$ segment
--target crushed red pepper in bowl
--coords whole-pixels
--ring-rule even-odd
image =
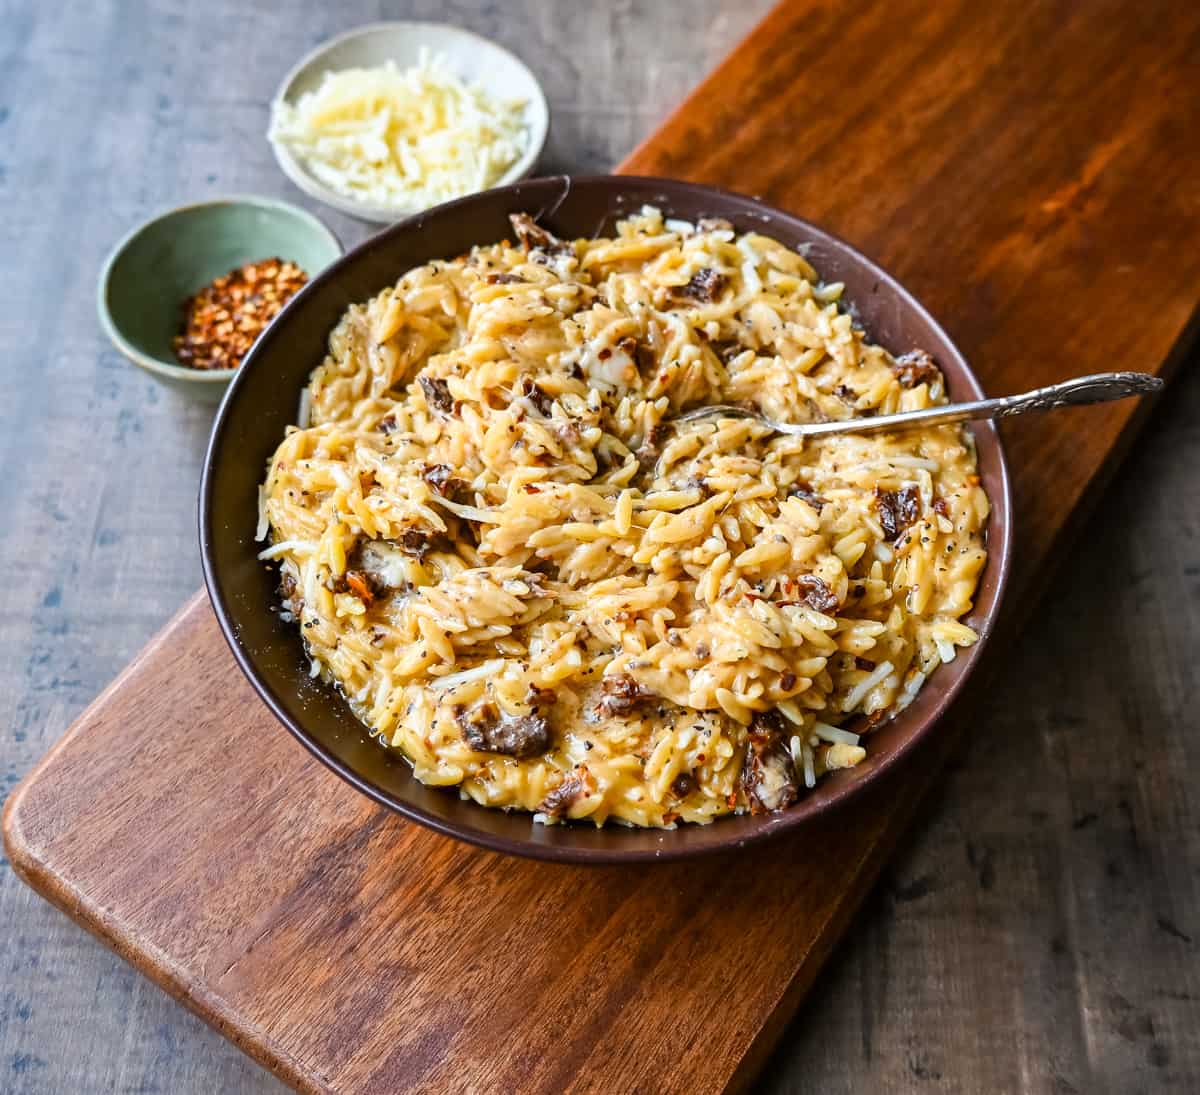
[[[174,353],[183,365],[202,370],[236,369],[261,333],[287,302],[308,281],[306,273],[293,263],[274,257],[245,264],[216,279],[185,301],[180,331],[173,341]]]

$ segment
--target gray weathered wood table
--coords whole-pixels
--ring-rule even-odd
[[[269,97],[281,73],[307,48],[341,29],[384,16],[448,20],[474,28],[518,50],[544,81],[555,117],[545,168],[601,171],[621,158],[767,8],[767,0],[576,4],[548,0],[254,5],[114,2],[73,8],[0,0],[0,364],[6,384],[0,403],[0,567],[11,595],[0,623],[0,782],[10,787],[200,581],[193,502],[210,412],[162,390],[108,347],[94,322],[94,277],[110,243],[154,209],[201,196],[250,191],[306,202],[278,175],[263,137]],[[1200,640],[1200,376],[1186,368],[1090,525],[1027,636],[998,675],[995,707],[970,738],[880,889],[785,1037],[761,1086],[776,1092],[943,1091],[1117,1092],[1195,1090],[1200,1083],[1200,811],[1196,657]],[[267,1092],[280,1085],[16,881],[6,862],[0,869],[0,1092]],[[326,218],[347,245],[364,237],[366,227],[333,214]]]

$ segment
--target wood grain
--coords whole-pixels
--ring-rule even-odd
[[[830,891],[824,859],[800,854],[800,842],[730,858],[632,869],[570,868],[507,859],[444,839],[389,815],[350,791],[278,733],[233,665],[204,598],[193,599],[9,799],[5,835],[16,872],[171,992],[179,996],[289,1083],[313,1091],[586,1090],[720,1091],[814,947],[826,951],[848,895]],[[777,927],[824,890],[807,930],[780,935]],[[806,833],[804,841],[835,849],[840,821]],[[255,740],[256,763],[228,766],[247,740]],[[714,1001],[735,1009],[737,1023],[713,1025]],[[675,1015],[665,1028],[646,1027],[648,1011]],[[895,786],[876,802],[872,825],[879,826]],[[740,976],[730,977],[732,949]]]
[[[848,816],[797,847],[703,871],[583,872],[585,877],[534,878],[524,865],[465,850],[381,816],[358,802],[265,723],[261,766],[230,768],[254,718],[248,691],[218,661],[223,651],[203,613],[193,609],[125,687],[91,716],[18,798],[18,867],[41,874],[54,861],[58,900],[98,930],[291,1081],[329,1090],[392,1090],[398,1066],[435,1089],[450,1066],[497,1088],[507,1079],[526,1090],[602,1077],[659,1090],[708,1090],[688,1067],[700,1050],[746,1077],[803,991],[888,852],[916,798],[912,784],[896,788],[888,809]],[[836,28],[818,8],[797,4],[781,11],[747,44],[744,63],[727,65],[632,163],[760,192],[839,231],[890,266],[932,305],[994,390],[1095,367],[1110,354],[1165,365],[1194,311],[1195,255],[1174,254],[1173,238],[1195,238],[1194,153],[1182,140],[1196,125],[1195,102],[1182,96],[1197,30],[1190,17],[1114,7],[1087,16],[1042,7],[1021,19],[967,13],[975,8],[867,10],[836,43],[850,69],[874,73],[849,93],[828,59]],[[1029,592],[1082,500],[1096,487],[1126,414],[1088,411],[1086,432],[1044,423],[1012,439]],[[1140,1049],[1158,1077],[1170,1076],[1169,1035],[1147,1004],[1113,991],[1098,991],[1091,1008]],[[1069,819],[1123,842],[1177,816],[1177,787],[1159,806],[1144,794]],[[738,958],[762,962],[764,931],[776,947],[781,923],[794,969],[706,970],[704,942],[736,940]],[[896,1083],[936,1082],[950,1067],[895,1037],[889,1054],[909,1067]],[[962,856],[981,883],[1003,867],[1004,842],[994,838]],[[424,964],[452,953],[469,975],[450,997]],[[201,715],[167,702],[190,679],[215,682]],[[645,1021],[660,983],[684,1029]],[[910,979],[939,951],[929,933],[895,976]],[[1189,924],[1170,911],[1159,948],[1190,946]],[[568,929],[593,939],[580,956],[556,950],[546,937]],[[421,1014],[425,1038],[397,1044],[393,1016]],[[1156,902],[1175,896],[1186,910],[1186,883],[1159,869]],[[1056,928],[1063,951],[1078,967],[1092,961],[1068,926]],[[737,1023],[687,1027],[717,999]],[[888,116],[904,158],[868,126],[874,110]],[[419,868],[465,882],[430,893],[414,875]],[[1156,303],[1137,323],[1118,322],[1133,295]],[[974,1063],[1005,1055],[1002,1043],[976,1035]],[[789,139],[800,114],[811,115],[812,147]],[[1063,82],[1062,101],[1040,101],[1030,89]],[[1024,82],[1016,88],[995,77],[1017,58]],[[498,961],[501,950],[523,955],[517,975]],[[104,834],[107,854],[96,858],[84,837]],[[937,265],[915,240],[938,240]],[[1042,1071],[1046,1090],[1072,1071]],[[1146,73],[1144,95],[1120,75]],[[464,939],[484,956],[460,963]],[[891,889],[919,895],[921,876]],[[785,140],[787,177],[772,154]],[[1037,1068],[1016,1078],[1038,1090]],[[1095,56],[1079,57],[1079,42],[1095,43]],[[1043,129],[1058,139],[1030,147]],[[798,1059],[793,1082],[812,1073]],[[586,973],[589,997],[572,991]],[[587,908],[561,900],[577,890]],[[966,1008],[972,1029],[985,1017]]]

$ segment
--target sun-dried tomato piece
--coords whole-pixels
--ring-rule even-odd
[[[895,542],[920,516],[921,510],[919,492],[915,486],[907,486],[897,491],[893,491],[875,488],[875,499],[885,537],[890,542]]]
[[[890,367],[903,387],[912,388],[922,383],[931,382],[939,376],[939,371],[931,356],[926,351],[918,349],[897,357]]]
[[[424,395],[427,405],[433,410],[446,415],[453,413],[455,403],[450,393],[447,381],[441,378],[422,376],[418,378],[418,383]]]
[[[782,716],[775,710],[755,714],[749,733],[742,773],[742,786],[753,814],[782,810],[793,804],[799,796],[799,784],[790,750],[787,744],[787,726]]]

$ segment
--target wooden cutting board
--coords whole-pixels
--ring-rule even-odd
[[[326,772],[274,723],[238,672],[199,594],[82,717],[7,802],[4,839],[20,876],[277,1074],[304,1091],[710,1092],[744,1085],[757,1069],[848,922],[963,727],[984,731],[980,684],[898,778],[795,839],[731,858],[633,868],[574,868],[510,859],[451,842],[381,811]],[[1167,3],[988,5],[910,1],[851,8],[812,1],[780,5],[621,170],[682,176],[754,193],[833,229],[893,270],[941,319],[996,394],[1112,366],[1171,372],[1194,325],[1200,287],[1200,107],[1194,58],[1200,53],[1200,7]],[[1132,435],[1138,411],[1124,403],[1017,423],[1006,431],[1015,481],[1018,542],[1003,634],[1011,644],[1052,564],[1067,561],[1071,534]],[[1006,702],[1020,703],[1020,683],[1001,676]]]

